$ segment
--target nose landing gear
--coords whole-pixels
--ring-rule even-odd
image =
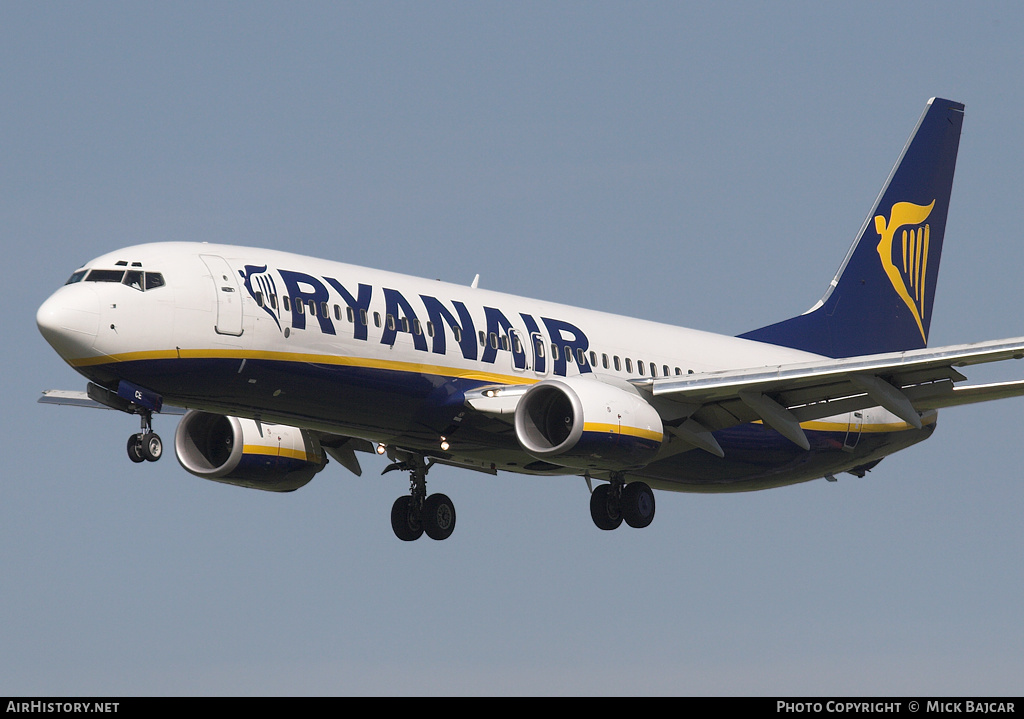
[[[161,458],[163,450],[162,440],[152,429],[152,411],[142,409],[139,413],[141,418],[141,431],[129,437],[127,444],[127,453],[130,460],[135,463],[146,461],[155,462]]]

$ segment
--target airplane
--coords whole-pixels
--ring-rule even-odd
[[[164,445],[152,426],[154,414],[180,414],[173,449],[183,469],[206,480],[282,493],[303,487],[332,459],[360,476],[359,452],[386,454],[391,462],[383,472],[407,472],[410,488],[391,507],[392,529],[400,540],[447,539],[455,528],[455,506],[447,495],[427,492],[427,474],[437,464],[482,472],[583,477],[590,491],[590,515],[597,528],[647,527],[655,517],[655,489],[682,492],[731,492],[767,489],[847,473],[862,477],[888,455],[931,437],[939,408],[1024,395],[1024,380],[963,387],[965,366],[1024,357],[1024,337],[935,348],[926,347],[964,110],[959,102],[931,98],[824,296],[806,313],[733,337],[609,314],[468,286],[423,279],[273,250],[189,242],[146,244],[119,249],[82,265],[37,311],[37,326],[51,347],[88,381],[87,392],[46,391],[40,402],[109,408],[140,416],[140,431],[128,438],[127,453],[134,463],[159,460]]]

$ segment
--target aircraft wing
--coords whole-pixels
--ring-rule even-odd
[[[37,401],[38,403],[114,410],[127,411],[121,407],[109,403],[99,402],[86,392],[67,390],[50,389],[42,391],[42,395]],[[169,415],[184,415],[187,409],[163,404],[159,413]]]
[[[1024,395],[1024,380],[979,386],[955,387],[955,383],[967,380],[956,368],[1024,357],[1024,337],[986,342],[856,357],[646,380],[639,386],[654,398],[688,405],[694,410],[687,416],[708,432],[751,421],[760,420],[805,448],[808,442],[798,423],[879,405],[914,427],[922,426],[917,411]]]
[[[955,383],[967,380],[956,368],[977,364],[1024,358],[1024,337],[962,345],[808,362],[638,380],[631,382],[662,415],[667,431],[697,447],[718,454],[722,451],[710,433],[724,428],[760,420],[806,450],[810,444],[799,423],[876,406],[883,407],[912,426],[922,427],[918,411],[1024,395],[1024,380],[956,388]],[[529,388],[523,386],[487,387],[467,394],[466,404],[475,410],[511,421],[519,399]]]

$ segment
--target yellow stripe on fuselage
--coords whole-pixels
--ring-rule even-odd
[[[818,420],[811,420],[800,423],[800,427],[807,431],[836,432],[859,431],[865,433],[882,433],[917,429],[908,423],[900,421],[900,422],[863,424],[859,427],[848,422],[829,422]],[[936,423],[936,415],[922,417],[922,424],[926,426]],[[762,420],[755,420],[752,424],[763,424]]]
[[[388,370],[499,384],[534,384],[544,379],[517,375],[503,374],[446,366],[336,355],[233,349],[176,349],[132,352],[113,355],[104,355],[67,361],[74,367],[83,367],[139,361],[182,359],[247,359],[316,364]],[[624,434],[657,441],[663,441],[663,434],[649,430],[604,423],[585,423],[584,431]],[[858,431],[857,427],[847,422],[830,422],[813,420],[799,423],[804,430],[835,432]],[[906,422],[862,424],[858,430],[863,433],[879,433],[903,431],[915,428]],[[922,417],[923,425],[935,424],[936,417]],[[763,424],[759,419],[754,424]]]
[[[855,425],[845,422],[808,421],[800,423],[801,428],[810,431],[824,431],[835,432],[858,431],[865,433],[881,433],[903,431],[917,428],[903,421],[887,423],[862,424],[859,428]],[[922,424],[926,426],[936,422],[936,416],[922,417]]]
[[[337,355],[232,349],[217,350],[205,349],[183,349],[133,352],[114,355],[105,355],[68,361],[75,368],[127,362],[180,359],[247,359],[343,366],[408,372],[500,384],[535,384],[538,379],[516,375],[509,375],[470,369],[456,368],[436,365]]]

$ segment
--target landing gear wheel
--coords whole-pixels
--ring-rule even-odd
[[[632,482],[626,485],[622,493],[621,510],[623,518],[630,527],[637,528],[643,528],[649,526],[653,520],[655,512],[655,500],[653,492],[645,482]]]
[[[142,449],[142,439],[143,435],[140,433],[129,436],[127,444],[127,453],[130,460],[134,463],[140,463],[147,459],[143,456]]]
[[[159,460],[162,455],[162,439],[156,434],[151,432],[146,434],[141,435],[141,454],[145,460],[152,462]]]
[[[393,505],[391,513],[391,522],[394,533],[401,541],[414,541],[421,537],[424,531],[423,524],[419,518],[413,516],[412,496],[402,496],[397,499]]]
[[[598,528],[604,530],[613,530],[619,527],[623,519],[618,502],[612,494],[610,484],[601,484],[592,491],[590,502],[590,509],[593,521]]]
[[[436,540],[444,540],[451,536],[455,527],[456,515],[453,503],[446,495],[438,493],[429,496],[424,502],[421,516],[423,529],[430,538]]]

